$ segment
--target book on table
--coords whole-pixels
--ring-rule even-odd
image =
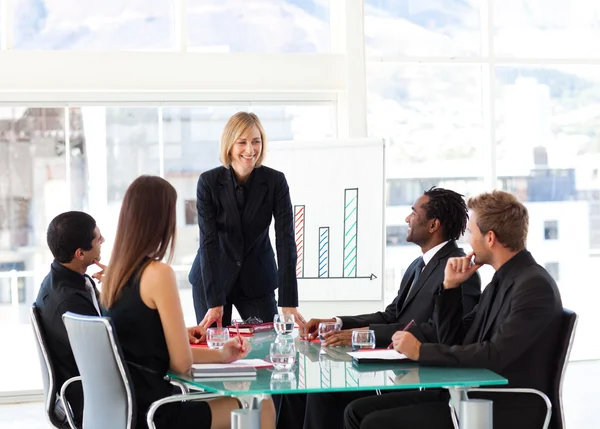
[[[267,323],[251,324],[238,324],[240,334],[253,334],[263,332],[268,332],[274,330],[273,322],[265,322]],[[236,334],[236,326],[232,325],[228,327],[230,334]]]

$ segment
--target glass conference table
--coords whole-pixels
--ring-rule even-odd
[[[507,385],[508,380],[487,369],[449,368],[422,366],[410,361],[392,363],[360,364],[353,363],[347,352],[351,351],[351,347],[321,347],[319,342],[303,341],[296,336],[297,360],[293,368],[287,372],[275,371],[271,368],[267,369],[258,369],[256,378],[246,379],[237,379],[201,380],[175,374],[168,374],[171,378],[182,383],[191,390],[199,390],[221,395],[242,397],[246,402],[250,398],[257,398],[253,406],[259,405],[262,398],[272,394],[366,391],[399,390],[427,388],[444,388],[450,391],[453,407],[458,410],[459,400],[466,400],[466,392],[472,387]],[[263,359],[268,360],[270,345],[276,338],[274,333],[262,333],[249,338],[252,349],[247,358]],[[252,425],[234,425],[232,420],[232,428],[253,427]],[[246,404],[252,409],[251,404]]]

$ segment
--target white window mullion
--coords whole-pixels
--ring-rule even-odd
[[[188,38],[187,25],[187,0],[175,0],[174,23],[174,28],[176,40],[176,50],[183,52],[187,52],[187,42]]]
[[[493,0],[484,0],[481,4],[481,24],[482,56],[489,61],[482,63],[482,103],[483,125],[484,134],[482,155],[484,162],[484,169],[483,170],[485,186],[487,190],[495,189],[498,185],[497,178],[496,146],[495,93],[495,57],[493,35]]]
[[[12,49],[12,0],[0,0],[0,51],[4,50],[8,50]]]
[[[344,54],[345,89],[339,93],[338,102],[338,137],[367,137],[366,77],[364,34],[364,7],[363,0],[332,0],[330,4],[331,28],[332,52]]]
[[[158,141],[159,163],[159,176],[164,178],[164,137],[163,114],[163,108],[161,105],[158,109]]]
[[[71,183],[72,179],[71,174],[71,153],[70,130],[70,109],[68,106],[64,108],[64,120],[65,124],[64,128],[65,138],[65,161],[66,169],[65,180],[66,184],[67,206],[70,210],[72,207],[72,194],[71,190],[72,188]]]

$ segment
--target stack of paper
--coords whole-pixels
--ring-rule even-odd
[[[393,350],[367,350],[355,352],[348,352],[348,356],[349,354],[355,362],[360,363],[381,363],[386,362],[391,363],[395,362],[409,360],[406,356],[392,349]]]
[[[261,359],[242,359],[235,362],[226,364],[192,364],[192,374],[194,378],[211,378],[240,377],[256,377],[256,368],[265,368],[273,365]]]

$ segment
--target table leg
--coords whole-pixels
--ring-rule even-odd
[[[467,395],[469,388],[454,387],[448,388],[450,395],[450,410],[453,424],[455,429],[493,429],[493,409],[491,400],[479,399],[469,399]]]
[[[268,399],[270,395],[261,394],[259,395],[238,396],[237,398],[242,403],[243,408],[231,412],[231,429],[260,429],[260,423],[261,403],[263,399]]]

